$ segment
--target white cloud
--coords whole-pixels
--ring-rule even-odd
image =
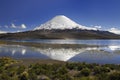
[[[16,32],[20,32],[25,29],[27,28],[25,24],[17,25],[13,23],[10,24],[12,25],[7,25],[1,26],[0,24],[0,29],[3,29],[1,30],[0,30],[0,34],[4,33],[13,32],[13,33]],[[9,31],[4,31],[5,29]],[[11,30],[11,31],[10,32],[10,30]]]
[[[25,55],[26,51],[26,49],[22,49],[22,52],[21,50],[22,55]]]
[[[10,27],[10,28],[19,29],[26,29],[27,28],[25,24],[20,24],[22,25],[16,26],[16,25],[12,23]],[[8,28],[8,26],[4,26],[7,28]]]
[[[7,31],[1,31],[0,29],[0,34],[7,33]]]
[[[20,32],[20,30],[19,30],[15,32]]]
[[[95,25],[97,26],[91,25],[92,30],[101,30],[102,28],[102,26],[99,26]]]
[[[27,28],[25,24],[21,24],[21,27],[22,29],[26,29]]]
[[[14,26],[16,25],[12,23],[11,26],[11,28],[17,28],[17,26]]]
[[[99,29],[103,28],[100,26],[94,26],[95,28]]]
[[[120,34],[120,29],[119,29],[112,27],[114,28],[109,29],[108,31],[116,34]]]

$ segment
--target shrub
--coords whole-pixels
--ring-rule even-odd
[[[108,76],[108,80],[120,80],[120,72],[116,72],[112,73]]]
[[[94,75],[102,73],[101,72],[101,67],[98,66],[94,67],[94,68],[93,72],[94,70]]]
[[[86,68],[82,69],[80,73],[81,73],[81,75],[85,76],[89,76],[91,72],[90,69]]]
[[[60,68],[58,72],[59,73],[63,75],[67,73],[68,72],[67,68],[63,66],[63,67]]]
[[[28,73],[26,72],[24,72],[19,76],[20,80],[28,80]]]
[[[78,63],[66,63],[66,67],[70,70],[77,70],[78,66]]]
[[[25,66],[19,66],[17,70],[17,74],[19,75],[25,71]]]

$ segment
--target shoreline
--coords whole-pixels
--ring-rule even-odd
[[[46,48],[50,48],[48,47],[55,48],[63,48],[61,47],[68,48],[79,48],[92,47],[102,47],[98,45],[94,45],[82,44],[54,44],[46,43],[42,43],[28,42],[18,42],[10,41],[6,41],[0,40],[0,45],[15,45],[28,46],[33,47]],[[104,44],[104,46],[105,46],[105,45]]]

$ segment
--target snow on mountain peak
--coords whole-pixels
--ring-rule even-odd
[[[63,29],[61,30],[66,29],[75,29],[73,28],[79,29],[83,29],[92,30],[96,30],[96,28],[91,28],[84,26],[78,24],[69,18],[63,15],[59,15],[57,16],[56,16],[44,24],[40,25],[40,26],[35,28],[34,30],[45,29],[51,30],[52,29]]]

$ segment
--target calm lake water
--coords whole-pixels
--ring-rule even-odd
[[[38,40],[34,41],[32,40],[28,40],[26,41],[21,41],[24,42],[28,42],[43,43],[48,44],[46,43],[56,44],[76,44],[99,45],[99,47],[97,46],[95,47],[91,46],[81,47],[76,48],[78,47],[73,48],[75,47],[68,48],[64,47],[57,48],[50,46],[45,48],[37,47],[32,46],[32,47],[23,46],[17,45],[0,45],[0,56],[7,56],[19,59],[22,58],[33,58],[46,59],[50,59],[63,61],[78,62],[82,62],[95,63],[106,64],[104,63],[111,64],[120,64],[120,40]]]
[[[20,40],[16,42],[31,42],[40,43],[44,43],[57,44],[83,44],[96,45],[116,45],[120,44],[120,40],[106,40],[108,39],[104,40],[100,39],[102,40],[73,40],[65,39],[67,40],[59,39],[47,39],[49,40],[43,39],[40,39],[36,40],[24,40],[20,41]]]

